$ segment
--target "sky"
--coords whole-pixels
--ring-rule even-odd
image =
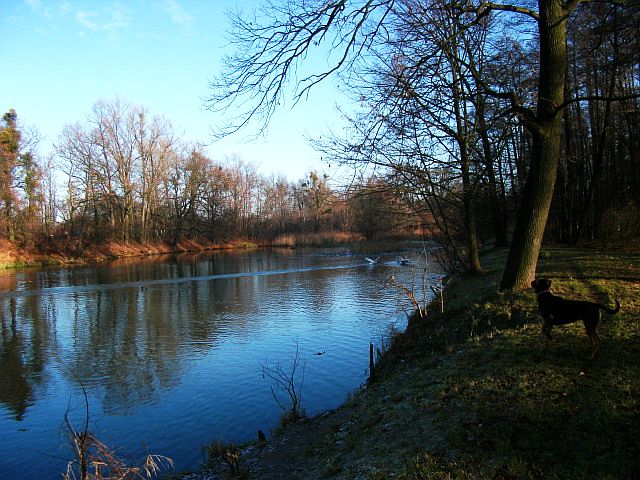
[[[97,100],[111,100],[119,97],[128,103],[146,107],[151,114],[168,118],[181,138],[207,144],[206,153],[216,162],[235,155],[256,164],[264,175],[283,175],[292,181],[301,180],[312,168],[333,177],[336,173],[306,141],[305,136],[317,137],[342,123],[335,106],[343,101],[334,82],[321,85],[295,107],[285,106],[278,110],[265,134],[252,141],[258,129],[254,124],[230,137],[215,141],[211,129],[225,120],[220,115],[204,109],[204,99],[210,95],[209,83],[221,69],[221,61],[225,53],[231,53],[228,37],[229,23],[225,12],[238,9],[251,12],[261,0],[86,0],[0,0],[0,66],[0,109],[4,112],[14,108],[22,125],[35,128],[41,137],[38,151],[42,157],[50,153],[65,125],[85,121]]]

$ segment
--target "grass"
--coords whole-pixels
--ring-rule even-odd
[[[240,465],[240,447],[234,444],[225,444],[221,439],[208,445],[204,446],[205,463],[205,467],[209,467],[213,466],[221,460],[228,466],[228,475],[232,478],[246,478],[246,471]]]
[[[413,359],[425,369],[439,369],[436,387],[431,389],[435,429],[439,431],[446,445],[440,458],[427,450],[406,465],[401,478],[516,478],[634,478],[640,471],[640,381],[640,326],[637,321],[640,311],[640,261],[637,255],[553,248],[545,250],[538,267],[538,275],[552,278],[552,291],[568,297],[589,299],[611,305],[617,297],[623,306],[618,316],[605,315],[600,330],[604,339],[602,351],[594,361],[589,360],[589,344],[580,323],[556,328],[554,341],[548,342],[541,337],[534,296],[528,292],[503,294],[496,291],[504,253],[494,253],[484,259],[487,276],[458,279],[449,289],[449,308],[444,315],[431,314],[428,324],[415,325],[396,339],[386,358],[391,380],[398,374],[394,367],[400,359]],[[425,394],[414,378],[403,386]],[[439,360],[424,363],[426,352]]]
[[[309,233],[285,234],[277,236],[269,245],[273,247],[286,247],[291,248],[307,246],[310,247],[326,247],[342,245],[353,243],[362,240],[360,235],[342,232],[319,232],[317,233]]]

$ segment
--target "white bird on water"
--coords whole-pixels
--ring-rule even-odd
[[[379,262],[380,257],[375,258],[377,259],[372,259],[368,257],[365,257],[365,258],[369,264],[375,264]]]

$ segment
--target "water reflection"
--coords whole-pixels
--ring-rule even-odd
[[[0,478],[58,478],[65,465],[60,453],[60,426],[66,412],[82,422],[80,383],[88,390],[92,427],[103,440],[137,456],[149,450],[175,457],[179,468],[197,467],[200,445],[222,436],[229,441],[244,441],[275,424],[278,413],[260,373],[260,364],[268,359],[282,361],[297,340],[302,352],[327,351],[322,357],[308,357],[305,409],[311,413],[336,406],[365,379],[368,341],[378,339],[388,324],[400,318],[393,301],[395,294],[381,287],[388,274],[409,275],[410,269],[399,269],[395,262],[369,269],[362,259],[298,251],[261,252],[165,257],[143,262],[126,260],[95,268],[26,270],[0,276],[0,438]]]
[[[160,303],[147,303],[139,290],[129,288],[125,289],[105,291],[90,295],[74,295],[71,306],[73,314],[69,326],[70,331],[65,335],[74,339],[73,349],[65,349],[61,355],[68,375],[73,374],[70,382],[80,379],[88,386],[96,386],[103,390],[102,404],[106,413],[126,413],[130,407],[153,398],[159,387],[172,385],[172,378],[176,378],[179,370],[178,355],[181,340],[187,327],[179,316],[171,317]]]
[[[19,304],[15,299],[9,299],[0,311],[0,334],[2,339],[0,345],[0,403],[4,404],[17,421],[21,421],[28,407],[34,400],[34,390],[44,382],[44,366],[48,358],[50,336],[50,325],[46,317],[41,314],[38,300],[33,298]]]

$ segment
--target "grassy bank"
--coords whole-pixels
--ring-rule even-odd
[[[377,365],[377,382],[356,393],[339,409],[291,426],[264,445],[250,445],[240,452],[241,477],[265,479],[326,479],[330,478],[389,479],[639,479],[640,461],[640,255],[620,252],[550,248],[542,251],[537,274],[553,279],[552,292],[568,297],[588,299],[611,305],[616,297],[623,307],[614,317],[604,313],[600,332],[604,342],[596,360],[589,360],[590,346],[581,323],[555,328],[555,338],[549,342],[540,335],[540,320],[536,312],[536,299],[532,292],[498,294],[497,287],[506,252],[493,252],[483,258],[487,274],[479,278],[455,278],[445,294],[445,313],[439,313],[435,305],[424,322],[413,321],[407,331],[395,337]],[[209,465],[220,479],[228,476],[228,468],[223,462]],[[200,478],[215,478],[208,474],[200,474]]]

